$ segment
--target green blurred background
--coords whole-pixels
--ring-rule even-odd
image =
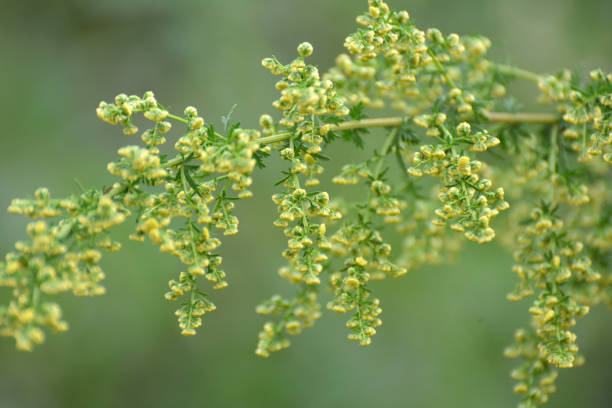
[[[254,198],[238,207],[242,233],[224,241],[222,251],[231,286],[212,295],[219,310],[206,316],[198,337],[179,337],[173,312],[176,305],[162,299],[169,279],[175,277],[182,266],[150,245],[130,242],[127,237],[131,222],[116,232],[124,250],[104,257],[108,295],[96,298],[61,297],[71,329],[63,335],[49,335],[46,343],[29,354],[16,352],[12,339],[0,339],[0,408],[139,407],[514,407],[517,400],[508,373],[515,362],[502,358],[502,350],[511,340],[513,330],[528,320],[527,305],[506,302],[505,295],[514,285],[510,256],[494,245],[469,246],[455,266],[422,268],[397,281],[389,280],[376,284],[375,290],[382,299],[384,324],[368,349],[346,340],[345,316],[327,312],[315,326],[294,339],[292,348],[263,360],[252,353],[263,318],[254,313],[254,305],[275,292],[291,293],[292,287],[276,275],[285,243],[281,231],[271,225],[276,211],[269,198],[281,164],[273,160],[268,168],[255,174]],[[315,47],[313,61],[325,71],[342,48],[344,37],[355,29],[354,17],[366,8],[366,0],[318,0],[30,1],[0,1],[0,207],[6,208],[13,197],[29,197],[38,186],[48,186],[56,197],[78,191],[77,183],[99,187],[114,180],[104,169],[122,145],[135,142],[96,118],[95,108],[100,100],[110,100],[119,92],[140,94],[152,89],[160,101],[178,113],[187,105],[197,106],[207,121],[220,123],[220,118],[237,102],[235,116],[246,127],[255,127],[260,113],[272,112],[275,79],[259,65],[262,57],[275,55],[284,62],[294,57],[297,44],[308,39]],[[388,0],[393,8],[408,10],[421,28],[438,27],[444,32],[483,33],[493,40],[492,56],[539,72],[584,66],[612,71],[612,1],[579,0]],[[578,324],[579,343],[588,360],[586,366],[563,372],[550,407],[612,407],[612,334],[609,311],[600,306]],[[5,254],[24,234],[25,220],[2,211],[0,215],[0,253]],[[521,85],[516,90],[527,99],[534,91]],[[343,163],[330,163],[327,177]],[[358,150],[349,151],[356,158],[363,156]],[[7,291],[1,291],[0,301],[6,301]]]

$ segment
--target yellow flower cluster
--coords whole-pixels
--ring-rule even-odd
[[[383,241],[381,234],[377,231],[357,223],[351,223],[342,227],[333,237],[333,241],[338,244],[334,249],[335,255],[344,256],[345,260],[343,267],[331,275],[330,282],[334,290],[334,299],[327,305],[328,309],[341,313],[354,311],[353,316],[346,322],[351,331],[349,339],[358,341],[363,347],[371,344],[371,338],[376,332],[375,328],[382,324],[382,320],[378,317],[381,312],[379,299],[369,299],[370,291],[367,287],[367,283],[372,279],[382,279],[386,273],[395,273],[395,277],[402,275],[407,271],[391,263],[388,259],[391,250],[391,246]]]
[[[178,318],[178,324],[182,335],[190,336],[196,334],[196,329],[202,325],[202,316],[207,312],[214,311],[216,307],[206,296],[204,292],[198,289],[196,279],[197,273],[193,273],[193,266],[190,272],[181,272],[178,281],[171,280],[169,284],[171,290],[164,296],[169,300],[175,300],[187,293],[190,295],[188,302],[183,304],[180,308],[175,311],[175,314]]]
[[[574,360],[574,356],[578,349],[575,343],[576,335],[568,329],[575,324],[575,317],[582,317],[590,311],[588,306],[578,304],[572,295],[578,285],[598,281],[602,277],[592,269],[590,257],[581,254],[584,247],[583,242],[570,240],[565,230],[563,221],[555,215],[556,209],[543,203],[532,211],[529,224],[525,226],[525,233],[518,237],[519,249],[514,255],[517,263],[514,267],[514,271],[521,278],[521,282],[515,291],[508,296],[510,300],[519,300],[539,290],[538,296],[530,310],[534,317],[534,325],[539,338],[538,349],[547,362],[558,367],[572,367]]]
[[[12,288],[13,297],[6,306],[0,306],[0,335],[14,337],[19,350],[31,350],[33,345],[41,343],[44,339],[43,327],[48,327],[57,332],[67,330],[67,323],[61,320],[61,309],[55,302],[45,302],[42,298],[69,291],[78,296],[93,296],[105,293],[105,288],[99,284],[106,277],[99,265],[101,254],[95,247],[116,251],[120,245],[109,238],[107,230],[124,221],[129,212],[124,206],[99,192],[89,191],[78,197],[62,200],[51,199],[47,189],[38,189],[33,200],[15,200],[8,209],[13,213],[25,215],[31,218],[49,218],[50,222],[40,220],[29,223],[27,229],[30,239],[15,243],[16,252],[7,253],[4,262],[0,262],[0,286]],[[61,215],[66,217],[60,221],[54,219]]]
[[[509,358],[514,358],[521,357],[526,361],[512,371],[511,376],[514,380],[518,381],[514,388],[515,393],[525,394],[518,408],[527,408],[532,407],[536,404],[542,404],[548,401],[549,395],[555,392],[556,388],[554,384],[558,376],[558,371],[554,369],[538,349],[538,343],[539,339],[535,334],[520,328],[515,334],[515,343],[504,351],[504,355]],[[585,360],[581,357],[575,360],[575,364],[580,364]]]
[[[598,286],[595,290],[588,288],[580,296],[581,301],[592,306],[604,301],[612,305],[612,273],[606,260],[612,253],[612,190],[606,186],[605,180],[599,180],[590,185],[590,198],[589,203],[576,209],[568,219],[568,227],[574,234],[583,238],[586,252],[589,253],[595,269],[603,276],[594,283]]]
[[[426,129],[426,136],[438,139],[438,144],[423,146],[412,158],[409,173],[416,177],[427,174],[442,178],[440,197],[444,205],[437,212],[436,223],[441,226],[452,220],[452,229],[463,232],[469,239],[483,243],[494,238],[494,230],[489,226],[490,219],[509,206],[503,198],[503,190],[488,191],[492,182],[477,175],[482,163],[471,158],[463,152],[463,145],[473,152],[482,152],[500,144],[500,140],[483,128],[473,131],[466,118],[478,124],[480,116],[493,106],[492,100],[505,94],[505,89],[491,75],[489,62],[483,58],[491,42],[482,36],[461,38],[455,34],[444,36],[437,28],[423,32],[414,27],[406,12],[393,12],[383,1],[371,0],[368,12],[356,20],[365,28],[347,38],[345,45],[355,57],[339,56],[336,67],[326,77],[338,83],[339,90],[352,103],[362,103],[367,106],[382,107],[385,99],[392,100],[392,107],[414,116],[413,123]],[[337,181],[344,183],[357,182],[360,169],[347,167]],[[456,123],[456,132],[450,133],[447,122]]]
[[[47,298],[69,290],[77,296],[102,294],[101,249],[115,251],[121,246],[110,238],[109,229],[136,213],[136,230],[130,238],[139,242],[147,238],[186,265],[176,279],[169,280],[166,300],[183,300],[175,313],[182,335],[192,336],[202,324],[202,315],[216,309],[200,282],[211,281],[213,290],[227,287],[218,237],[237,234],[239,222],[233,211],[237,200],[251,197],[252,172],[275,150],[288,165],[282,176],[283,191],[272,196],[279,218],[274,222],[287,236],[286,263],[278,273],[298,287],[294,297],[274,296],[257,306],[257,313],[278,316],[277,321],[264,323],[255,352],[263,357],[290,345],[289,337],[312,325],[322,315],[318,295],[321,280],[328,277],[333,296],[327,307],[336,312],[353,312],[348,321],[349,338],[367,346],[382,323],[380,300],[371,294],[370,281],[390,276],[398,277],[419,266],[449,261],[461,245],[450,230],[461,232],[470,240],[483,243],[495,238],[491,220],[514,203],[501,241],[514,248],[515,270],[521,281],[508,298],[515,301],[533,295],[531,331],[519,330],[505,355],[525,360],[512,374],[525,408],[547,401],[557,375],[556,367],[569,367],[582,363],[572,326],[597,303],[612,303],[612,193],[609,185],[612,157],[612,76],[596,69],[585,82],[566,71],[553,75],[539,75],[515,67],[489,62],[485,56],[491,42],[482,36],[467,37],[416,28],[406,11],[393,12],[383,0],[368,0],[368,11],[356,19],[361,27],[344,42],[349,53],[338,56],[335,67],[321,77],[317,68],[304,62],[314,49],[308,42],[297,46],[298,57],[285,66],[273,57],[264,59],[261,65],[282,78],[275,84],[281,95],[272,105],[282,112],[278,121],[265,113],[259,120],[261,130],[241,129],[224,116],[222,135],[189,105],[179,117],[165,110],[150,91],[140,96],[119,94],[112,103],[101,102],[96,111],[99,117],[130,135],[138,133],[134,116],[138,112],[154,124],[139,135],[145,146],[130,145],[119,149],[120,158],[107,167],[120,180],[103,191],[92,190],[66,199],[52,199],[46,189],[36,190],[34,199],[14,200],[8,211],[35,219],[28,226],[29,239],[19,242],[0,264],[0,287],[12,289],[12,298],[0,308],[0,335],[14,337],[20,350],[29,350],[45,338],[44,326],[56,331],[67,330],[58,305]],[[365,162],[345,164],[332,182],[342,185],[366,185],[366,199],[332,203],[327,192],[310,190],[320,184],[326,145],[338,140],[365,147],[362,135],[371,127],[392,127],[383,144]],[[504,98],[506,82],[515,77],[537,82],[542,92],[541,102],[553,102],[560,114],[517,112],[512,98]],[[175,121],[185,126],[173,146],[178,155],[169,159],[159,151]],[[365,109],[388,107],[401,112],[401,117],[367,119]],[[402,252],[393,260],[387,231],[392,228],[404,238]],[[393,175],[389,163],[397,164],[400,171]],[[327,232],[342,217],[336,231]],[[542,125],[537,133],[531,123]]]
[[[504,191],[501,187],[493,191],[489,191],[492,183],[488,179],[479,177],[478,173],[482,167],[482,163],[465,155],[460,155],[451,144],[422,145],[419,151],[414,153],[412,157],[413,166],[408,169],[409,174],[416,177],[426,174],[440,178],[442,183],[439,196],[443,206],[435,211],[437,217],[434,221],[435,225],[443,226],[452,220],[451,229],[463,233],[468,239],[481,243],[488,242],[494,238],[495,232],[490,226],[490,220],[504,210],[510,206],[504,199]],[[458,128],[462,127],[461,123]]]
[[[255,130],[235,128],[228,129],[229,134],[225,137],[218,134],[211,127],[205,128],[203,119],[197,115],[197,110],[192,107],[187,107],[184,113],[188,121],[188,132],[178,140],[175,146],[176,150],[185,155],[197,158],[200,162],[200,170],[204,173],[213,173],[226,174],[232,182],[232,190],[238,192],[241,198],[248,198],[253,194],[246,189],[252,184],[251,174],[256,164],[254,154],[260,147],[257,141],[261,134]]]
[[[339,219],[342,215],[329,205],[329,195],[325,192],[308,192],[300,185],[300,175],[306,176],[305,187],[311,187],[319,184],[318,176],[323,173],[323,168],[318,162],[317,157],[325,137],[331,126],[325,122],[325,117],[331,115],[339,117],[349,114],[344,104],[344,100],[336,95],[333,83],[329,80],[321,80],[316,67],[305,64],[304,58],[312,54],[313,48],[309,43],[303,43],[298,46],[299,57],[286,67],[273,58],[265,58],[261,64],[275,75],[284,75],[283,79],[276,83],[276,88],[281,91],[281,97],[272,105],[283,112],[283,118],[277,123],[289,130],[289,143],[284,143],[280,155],[290,165],[283,182],[287,190],[271,197],[278,208],[279,217],[273,224],[284,229],[284,233],[288,238],[288,247],[282,254],[290,263],[278,271],[281,276],[300,286],[298,293],[294,299],[289,300],[276,296],[262,303],[256,310],[261,314],[282,314],[281,320],[277,323],[267,322],[260,333],[256,353],[262,356],[289,346],[290,342],[284,334],[298,334],[303,328],[310,327],[320,315],[320,307],[317,301],[317,288],[320,282],[319,276],[328,258],[324,252],[332,246],[326,236],[326,223],[314,221],[316,216],[332,221]],[[261,115],[260,122],[265,134],[271,134],[278,129],[270,115]]]
[[[373,224],[372,218],[377,216],[382,218],[384,222],[394,224],[401,222],[400,211],[405,204],[392,194],[392,187],[382,178],[385,157],[390,153],[397,140],[397,129],[390,133],[380,154],[375,154],[370,161],[375,167],[372,171],[368,162],[343,166],[341,175],[332,180],[338,184],[356,184],[361,176],[369,187],[368,198],[365,203],[361,203],[355,210],[356,215],[337,230],[332,239],[334,245],[332,249],[335,255],[345,259],[342,268],[330,275],[330,283],[334,290],[334,297],[327,308],[340,313],[355,311],[346,326],[351,329],[349,339],[357,341],[363,346],[371,345],[371,338],[376,332],[375,328],[382,324],[382,320],[378,317],[382,311],[379,299],[370,299],[368,283],[371,279],[382,279],[387,275],[398,277],[403,276],[408,270],[390,261],[391,245],[384,241],[381,233]]]
[[[304,62],[304,58],[312,53],[312,46],[305,42],[298,47],[299,57],[286,66],[274,58],[265,58],[261,64],[275,75],[281,75],[285,77],[276,83],[276,88],[281,91],[281,97],[272,105],[283,112],[283,118],[278,122],[283,126],[290,128],[302,122],[311,115],[320,115],[332,114],[338,116],[344,116],[348,114],[348,110],[344,105],[344,99],[338,96],[332,81],[321,79],[317,68]],[[308,130],[300,133],[308,134]],[[307,143],[320,144],[313,141]]]
[[[161,183],[168,174],[167,170],[161,167],[160,159],[158,155],[153,153],[148,149],[137,146],[127,146],[119,149],[118,153],[123,157],[122,161],[109,163],[108,170],[111,174],[116,175],[128,181],[136,181],[141,179],[152,184]]]
[[[328,207],[329,197],[326,192],[316,193],[309,196],[305,189],[297,188],[290,193],[273,195],[273,201],[277,204],[280,215],[275,225],[284,227],[284,232],[288,239],[288,248],[283,252],[283,256],[289,260],[291,268],[281,268],[280,275],[295,283],[304,282],[308,284],[316,284],[320,283],[318,276],[323,268],[322,264],[328,257],[318,249],[329,250],[330,244],[326,236],[326,227],[324,223],[312,223],[311,220],[315,215],[333,220],[340,217],[339,213]]]
[[[432,219],[435,215],[433,207],[430,202],[423,199],[414,199],[412,203],[401,212],[406,214],[406,220],[398,225],[398,232],[404,237],[402,249],[396,261],[398,265],[409,271],[424,265],[435,265],[443,263],[451,263],[461,247],[461,240],[458,240],[446,233],[446,228],[433,223]]]
[[[77,206],[73,200],[67,199],[52,199],[47,188],[39,188],[34,192],[35,200],[21,199],[14,199],[9,206],[8,211],[13,214],[26,216],[33,219],[40,218],[49,218],[58,216],[65,212],[69,212],[75,210]]]
[[[355,264],[358,269],[371,272],[367,276],[366,283],[370,278],[381,279],[387,274],[396,277],[402,276],[407,272],[405,268],[401,268],[394,264],[388,257],[391,251],[391,245],[384,241],[379,231],[372,227],[370,220],[372,213],[385,216],[391,211],[394,218],[383,217],[383,221],[394,224],[399,211],[399,201],[390,195],[390,186],[383,195],[374,186],[373,190],[377,191],[378,195],[370,199],[365,209],[366,213],[361,214],[355,221],[347,223],[337,230],[332,239],[335,244],[332,248],[335,255],[342,256],[349,256],[349,262],[354,262],[356,258],[367,259],[366,263],[359,262]],[[392,201],[398,203],[398,207],[383,207],[379,206],[379,201]],[[376,180],[371,183],[375,185],[381,180]]]
[[[520,279],[516,289],[507,296],[511,301],[538,294],[531,307],[533,332],[518,331],[515,345],[506,350],[509,357],[522,357],[524,361],[511,375],[519,381],[514,390],[525,395],[521,406],[534,406],[547,400],[554,387],[552,383],[557,374],[551,367],[570,367],[583,363],[583,358],[577,354],[576,337],[570,328],[576,324],[576,318],[585,315],[591,307],[602,301],[608,301],[612,280],[607,272],[609,254],[612,247],[610,223],[612,219],[606,209],[609,196],[605,186],[606,178],[605,171],[596,170],[593,162],[581,163],[577,161],[578,151],[572,159],[574,171],[567,171],[569,155],[565,138],[558,133],[556,126],[551,126],[550,137],[525,132],[520,135],[507,135],[506,146],[516,159],[513,171],[496,170],[495,174],[509,186],[509,198],[517,203],[507,221],[504,244],[514,248],[516,264],[513,269]],[[534,205],[534,197],[548,197],[547,201]],[[582,166],[590,168],[588,177],[584,177]],[[516,235],[514,242],[508,242],[508,236]]]
[[[329,195],[325,192],[310,193],[300,187],[299,174],[307,174],[307,167],[297,155],[292,140],[289,147],[284,148],[281,152],[281,157],[290,163],[290,172],[283,184],[287,188],[287,192],[275,194],[272,199],[278,208],[279,217],[273,224],[284,229],[284,233],[288,239],[288,247],[282,254],[290,263],[279,270],[279,275],[300,286],[299,292],[295,299],[287,300],[276,296],[261,304],[256,310],[261,314],[282,314],[282,320],[277,323],[268,322],[260,334],[256,354],[266,357],[271,352],[289,346],[290,342],[283,333],[298,334],[303,328],[310,327],[320,315],[316,287],[320,282],[320,275],[328,258],[324,252],[332,246],[326,235],[326,224],[322,222],[315,222],[315,216],[332,221],[341,218],[340,213],[329,206]]]
[[[351,163],[343,166],[341,170],[341,174],[337,175],[332,179],[333,183],[340,185],[355,185],[359,183],[362,178],[366,179],[371,176],[371,172],[366,163],[359,163],[357,164]]]
[[[612,164],[612,74],[606,74],[600,70],[590,71],[590,82],[580,91],[576,90],[574,85],[575,79],[569,71],[563,71],[559,74],[544,77],[539,81],[539,86],[543,94],[542,98],[544,102],[552,101],[557,103],[557,107],[563,115],[563,120],[568,124],[562,134],[572,149],[578,153],[578,161],[583,162],[591,161],[593,157],[601,156],[607,163]]]
[[[178,280],[169,281],[170,291],[164,296],[169,300],[176,300],[185,295],[188,301],[176,311],[182,335],[193,335],[201,323],[201,316],[206,312],[214,310],[214,306],[197,286],[197,278],[202,276],[213,283],[213,289],[221,289],[227,286],[226,275],[220,268],[222,257],[214,252],[222,243],[210,233],[213,226],[228,236],[238,233],[238,218],[232,214],[235,201],[228,196],[230,188],[242,199],[251,197],[252,193],[247,188],[253,183],[250,175],[256,163],[254,155],[259,148],[259,132],[226,125],[226,135],[222,136],[206,125],[204,119],[198,115],[196,108],[189,106],[184,111],[184,118],[177,118],[186,125],[187,131],[174,145],[181,157],[164,162],[160,159],[158,146],[166,142],[162,135],[170,129],[171,125],[163,120],[172,116],[159,105],[150,91],[142,97],[119,95],[115,98],[115,104],[101,103],[97,114],[109,123],[119,123],[131,129],[131,120],[133,112],[143,111],[145,117],[155,122],[155,127],[143,131],[142,139],[148,147],[129,146],[118,150],[123,159],[119,162],[109,164],[109,171],[119,176],[130,186],[122,198],[126,205],[137,209],[140,214],[135,232],[130,238],[141,242],[147,235],[153,243],[160,245],[160,251],[176,256],[188,267],[186,272],[180,272]],[[143,190],[141,184],[151,185],[164,184],[164,192],[150,193]],[[177,219],[185,219],[182,224]],[[214,208],[208,207],[214,202]]]
[[[542,151],[549,150],[549,141],[531,133],[527,138],[521,140],[520,154],[516,155],[512,171],[493,171],[490,167],[485,170],[490,173],[494,172],[499,182],[504,185],[509,201],[519,202],[529,195],[538,196],[548,196],[554,193],[555,197],[560,201],[572,205],[583,205],[589,203],[591,199],[587,183],[571,174],[561,174],[557,172],[550,172],[547,158],[542,156]],[[518,207],[529,207],[532,205],[521,201]],[[513,234],[506,234],[506,238],[512,238]],[[524,211],[520,211],[521,215],[528,215]]]
[[[143,135],[143,139],[150,140],[153,145],[162,144],[161,137],[158,133],[164,133],[171,129],[171,123],[163,120],[168,117],[168,112],[160,106],[154,96],[153,92],[149,91],[144,94],[142,98],[135,95],[128,96],[125,94],[120,94],[116,96],[114,105],[101,101],[96,111],[99,118],[112,125],[120,124],[123,128],[124,134],[131,135],[137,133],[138,129],[133,123],[132,117],[135,112],[142,112],[146,118],[157,123],[155,130],[158,132],[147,131]]]
[[[491,41],[483,37],[460,37],[455,33],[445,37],[436,28],[425,32],[415,27],[406,11],[392,12],[384,1],[370,0],[368,12],[358,17],[357,22],[364,27],[345,39],[345,46],[354,58],[342,53],[337,59],[336,64],[324,77],[335,82],[339,90],[352,105],[360,103],[373,108],[383,108],[386,100],[391,101],[391,107],[414,116],[431,109],[436,101],[445,103],[462,117],[467,118],[472,117],[474,105],[480,110],[492,107],[490,100],[505,94],[505,87],[492,79],[490,65],[484,58]]]
[[[357,17],[357,23],[364,27],[357,32],[347,37],[344,44],[348,51],[355,56],[355,63],[346,54],[337,59],[339,69],[332,72],[331,76],[341,84],[346,76],[350,78],[353,74],[373,80],[370,86],[380,96],[390,96],[400,105],[402,95],[409,96],[419,89],[415,85],[418,66],[423,66],[428,58],[424,32],[415,28],[409,20],[410,16],[407,12],[392,12],[384,1],[372,0],[369,4],[369,12]],[[365,98],[361,101],[368,105],[380,106],[383,102],[378,98],[372,100],[364,94]],[[381,55],[386,68],[378,69],[376,62],[372,63],[372,61]],[[353,102],[357,102],[355,97],[360,94],[358,86],[349,99]]]
[[[267,357],[273,352],[281,350],[290,346],[290,340],[283,334],[297,335],[305,328],[311,327],[314,323],[321,315],[320,306],[317,300],[317,290],[316,286],[308,285],[302,285],[300,291],[293,300],[285,299],[278,295],[276,295],[258,305],[256,309],[257,313],[265,315],[281,315],[281,322],[276,324],[272,322],[268,322],[264,324],[263,329],[258,336],[258,343],[255,353],[260,356]]]

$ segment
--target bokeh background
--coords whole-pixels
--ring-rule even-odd
[[[173,312],[176,305],[163,299],[168,279],[175,277],[181,268],[177,261],[147,244],[131,243],[127,238],[132,222],[116,231],[124,250],[104,257],[108,294],[97,298],[61,297],[65,315],[72,328],[65,334],[51,336],[31,354],[16,352],[11,339],[0,339],[0,408],[141,407],[514,407],[517,400],[508,373],[515,362],[502,358],[502,349],[511,342],[513,330],[527,321],[527,305],[506,302],[505,295],[514,285],[510,256],[494,244],[478,247],[470,244],[454,266],[421,268],[396,281],[390,280],[376,284],[375,290],[382,299],[384,324],[368,349],[346,340],[345,316],[327,312],[312,329],[293,339],[293,347],[264,360],[253,354],[257,333],[265,318],[254,314],[254,305],[275,292],[291,293],[292,287],[276,275],[285,243],[281,231],[271,225],[276,213],[270,199],[281,164],[273,160],[268,168],[255,173],[254,198],[240,206],[241,234],[225,240],[222,249],[231,286],[212,295],[219,310],[206,316],[198,337],[179,337]],[[97,103],[121,92],[141,94],[152,89],[160,101],[179,112],[187,105],[197,106],[209,122],[217,122],[236,103],[235,117],[246,127],[255,127],[260,113],[272,112],[275,79],[259,65],[262,57],[275,55],[284,62],[294,57],[297,44],[308,39],[316,47],[312,60],[325,71],[342,48],[343,38],[355,28],[354,17],[366,8],[366,0],[188,0],[22,1],[1,0],[0,11],[0,207],[6,208],[14,197],[30,197],[37,186],[48,186],[57,197],[78,191],[78,184],[95,187],[113,182],[104,169],[122,145],[132,143],[120,131],[101,122],[94,116]],[[585,66],[612,71],[612,3],[608,0],[389,0],[391,7],[407,9],[421,28],[437,26],[445,32],[482,33],[493,39],[493,57],[540,72]],[[612,335],[610,311],[600,306],[579,323],[578,334],[587,365],[563,372],[550,407],[612,407]],[[0,211],[0,254],[10,251],[15,240],[24,237],[25,220]],[[534,92],[529,85],[516,88],[527,101]],[[345,158],[364,156],[358,150],[343,150]],[[328,167],[328,177],[343,163],[331,162]],[[368,148],[374,148],[377,138],[373,133]],[[0,301],[7,299],[7,292],[1,291]]]

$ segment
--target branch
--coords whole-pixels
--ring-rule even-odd
[[[514,124],[522,123],[541,124],[552,124],[559,121],[559,116],[553,113],[518,113],[496,112],[486,112],[485,115],[490,122]],[[399,127],[408,119],[404,117],[388,117],[386,118],[373,118],[354,121],[348,121],[335,125],[330,126],[332,131],[340,131],[376,127]],[[286,132],[264,137],[259,139],[258,143],[262,145],[267,144],[274,143],[288,139],[292,134]]]
[[[496,63],[491,65],[495,69],[500,73],[538,83],[540,82],[541,76],[537,74],[527,70],[504,64]]]
[[[515,124],[521,123],[542,124],[553,124],[559,122],[560,118],[559,115],[552,113],[518,113],[496,112],[489,112],[484,113],[491,122]]]

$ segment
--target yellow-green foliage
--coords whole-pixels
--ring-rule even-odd
[[[322,315],[318,289],[325,284],[332,294],[326,308],[347,314],[348,337],[367,347],[381,324],[382,301],[373,295],[371,280],[402,276],[417,267],[449,260],[461,247],[461,236],[484,245],[496,237],[513,252],[518,283],[507,299],[532,298],[530,327],[518,330],[506,356],[523,360],[512,373],[523,408],[548,401],[558,370],[582,363],[573,326],[599,302],[612,303],[612,184],[612,76],[596,69],[586,79],[565,70],[548,76],[489,61],[486,54],[491,42],[482,36],[443,35],[438,29],[419,30],[406,11],[393,12],[383,0],[369,0],[368,12],[356,18],[360,28],[344,40],[348,54],[339,55],[334,66],[323,75],[305,60],[314,51],[310,43],[299,44],[297,58],[286,65],[274,58],[265,58],[261,64],[281,79],[275,84],[281,95],[272,105],[282,113],[278,120],[266,113],[259,120],[260,129],[242,129],[224,117],[224,129],[218,132],[189,105],[180,117],[167,111],[149,91],[141,97],[119,94],[113,103],[100,102],[97,116],[112,125],[121,125],[126,136],[140,132],[132,118],[140,113],[153,124],[140,133],[143,144],[119,148],[119,159],[107,166],[118,181],[106,190],[93,189],[65,199],[55,199],[42,187],[29,199],[14,200],[8,211],[34,219],[27,227],[28,239],[18,242],[0,265],[0,286],[12,288],[12,298],[0,308],[0,335],[14,337],[19,350],[30,350],[45,339],[44,327],[60,332],[68,329],[52,296],[69,290],[79,297],[104,294],[101,250],[116,251],[121,246],[110,238],[109,230],[134,215],[137,226],[130,238],[139,242],[148,238],[163,251],[179,258],[186,267],[169,284],[166,300],[182,300],[176,314],[182,335],[193,335],[202,324],[202,315],[215,309],[204,281],[216,290],[228,286],[219,249],[223,237],[237,234],[239,222],[232,209],[253,194],[248,190],[255,165],[264,166],[267,157],[276,152],[287,164],[272,200],[279,213],[274,225],[281,228],[288,240],[279,274],[297,287],[294,297],[273,296],[256,307],[257,313],[279,317],[264,324],[255,352],[263,357],[290,345],[289,337],[312,325]],[[366,128],[387,127],[388,135],[367,161],[344,164],[340,174],[329,177],[334,183],[362,190],[364,198],[353,203],[331,198],[327,192],[317,189],[324,171],[324,152],[331,143],[353,143],[362,148]],[[552,105],[551,113],[524,113],[506,92],[507,84],[515,78],[535,82],[541,91],[539,102]],[[178,126],[175,157],[160,155],[159,147]],[[404,238],[402,249],[393,251],[390,243],[396,234]],[[398,117],[381,117],[375,113],[382,108],[398,111]]]

